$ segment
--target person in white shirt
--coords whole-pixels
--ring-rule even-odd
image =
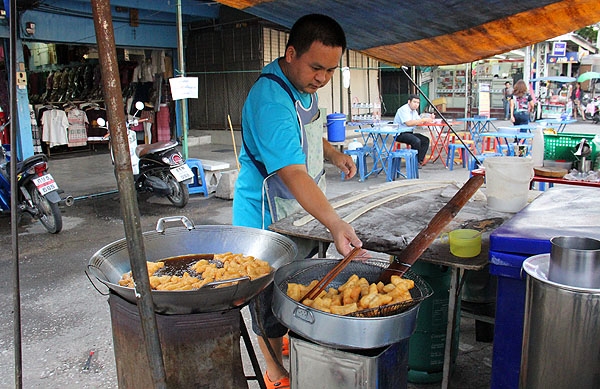
[[[404,143],[410,145],[411,149],[418,150],[418,160],[420,165],[422,165],[428,149],[430,141],[429,138],[421,134],[414,133],[414,126],[421,124],[432,122],[433,118],[431,115],[421,116],[418,111],[420,102],[419,96],[411,93],[408,97],[408,102],[397,110],[394,120],[394,124],[399,124],[401,133],[395,138],[396,142]]]

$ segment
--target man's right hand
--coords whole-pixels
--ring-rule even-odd
[[[352,226],[341,219],[340,219],[328,227],[334,239],[334,242],[337,250],[341,255],[345,256],[355,247],[362,247],[362,243],[356,234]],[[358,255],[360,256],[365,254],[366,250],[362,250]]]

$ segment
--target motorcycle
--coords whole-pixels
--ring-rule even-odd
[[[188,203],[189,197],[188,184],[194,176],[191,170],[177,149],[178,142],[174,141],[141,145],[137,145],[137,137],[132,128],[148,119],[138,119],[137,114],[145,107],[141,101],[135,104],[136,110],[132,119],[126,122],[128,142],[136,190],[140,193],[149,193],[162,197],[166,197],[175,207],[182,208]],[[100,127],[108,129],[108,124],[101,118],[97,120]],[[114,165],[114,156],[110,145],[112,161]],[[104,136],[110,140],[110,134]]]
[[[48,157],[43,154],[37,154],[21,162],[17,162],[18,211],[28,213],[35,219],[39,219],[48,232],[55,234],[62,230],[62,217],[59,207],[59,203],[70,207],[74,201],[71,195],[62,200],[59,194],[59,188],[53,177],[48,172]],[[0,211],[10,212],[11,201],[10,164],[10,157],[8,153],[8,148],[4,145],[0,145]],[[9,121],[0,128],[0,133],[4,131]]]

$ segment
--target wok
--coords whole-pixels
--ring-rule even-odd
[[[171,217],[158,220],[156,231],[144,232],[143,237],[147,261],[153,262],[171,257],[195,254],[210,254],[230,252],[253,256],[269,263],[273,269],[270,274],[253,280],[243,280],[234,285],[216,288],[206,287],[189,291],[151,291],[156,313],[166,314],[183,314],[222,311],[243,305],[263,290],[272,282],[275,270],[294,259],[297,251],[295,244],[288,238],[273,232],[253,228],[219,225],[194,226],[190,220],[184,217]],[[122,239],[107,245],[94,254],[89,261],[88,270],[96,279],[129,302],[136,303],[135,290],[118,284],[123,274],[131,270],[126,240]],[[181,221],[185,226],[166,228],[164,223],[175,220]]]

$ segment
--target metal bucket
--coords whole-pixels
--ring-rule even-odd
[[[209,254],[230,252],[253,256],[269,263],[274,270],[295,259],[297,250],[295,245],[290,239],[273,232],[251,228],[222,225],[211,225],[195,226],[185,217],[159,219],[156,231],[143,233],[147,261],[153,262],[170,257],[194,254]],[[241,281],[234,285],[216,288],[203,288],[187,291],[151,291],[156,313],[167,314],[187,314],[225,310],[243,305],[263,290],[272,282],[274,275],[273,270],[270,274],[253,280]],[[131,270],[126,240],[122,239],[105,246],[92,256],[88,265],[89,272],[110,289],[131,303],[136,303],[135,290],[118,284],[123,274]],[[186,227],[165,228],[163,223],[168,220],[181,220]]]
[[[555,237],[550,240],[551,244],[550,265],[548,278],[552,281],[562,284],[579,287],[588,288],[600,288],[600,241],[591,238],[579,237],[566,236],[562,237]]]
[[[550,254],[543,254],[528,258],[522,265],[527,274],[527,284],[521,365],[521,371],[519,379],[519,387],[529,389],[544,388],[600,388],[600,327],[597,322],[600,315],[600,289],[581,288],[557,283],[548,279],[550,260]]]

